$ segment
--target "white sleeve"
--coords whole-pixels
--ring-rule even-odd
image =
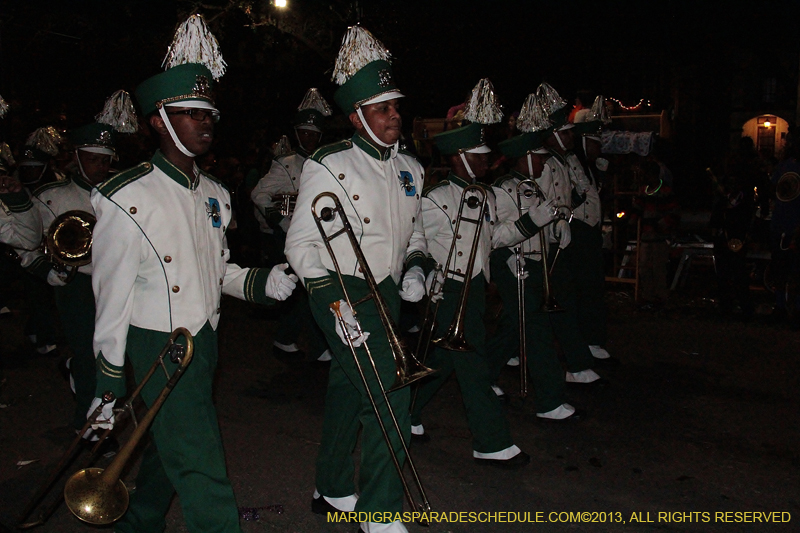
[[[281,178],[288,173],[283,165],[276,160],[273,160],[269,170],[259,181],[251,192],[251,198],[254,203],[262,214],[269,208],[274,207],[273,197],[278,194],[282,185]]]
[[[0,219],[0,242],[8,245],[14,248],[25,250],[35,250],[39,245],[42,238],[42,222],[36,210],[32,207],[20,212],[10,212],[7,218]]]
[[[144,234],[128,213],[112,200],[94,190],[91,198],[97,221],[93,233],[92,257],[93,261],[92,283],[96,304],[96,313],[94,339],[94,350],[96,358],[100,353],[110,363],[117,366],[123,366],[125,358],[126,342],[131,319],[135,295],[134,288],[142,258],[142,248],[144,241]]]
[[[301,180],[303,184],[299,192],[292,222],[287,235],[285,247],[285,254],[293,269],[303,283],[308,279],[315,279],[329,276],[329,272],[322,262],[320,253],[327,253],[321,236],[311,213],[311,205],[317,195],[323,192],[336,190],[335,179],[327,167],[310,159],[304,163]]]
[[[519,211],[515,201],[508,193],[508,192],[500,187],[492,187],[495,197],[494,207],[495,211],[494,216],[495,224],[491,225],[492,249],[514,246],[528,238],[517,227],[516,222],[519,217]]]

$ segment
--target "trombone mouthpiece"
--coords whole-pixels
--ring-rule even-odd
[[[102,399],[102,403],[105,404],[115,401],[116,397],[114,393],[110,391],[107,391],[103,394]]]
[[[326,207],[321,210],[320,218],[324,221],[326,222],[330,222],[334,218],[335,214],[333,210],[329,207]]]

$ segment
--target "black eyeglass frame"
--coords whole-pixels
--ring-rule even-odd
[[[213,123],[218,123],[220,119],[220,115],[219,111],[205,108],[192,108],[188,109],[175,111],[166,111],[166,115],[187,115],[192,119],[199,122],[204,121],[206,117],[210,117]]]

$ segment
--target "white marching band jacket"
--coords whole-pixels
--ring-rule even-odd
[[[273,232],[270,224],[277,225],[283,217],[280,213],[280,205],[276,206],[273,200],[275,196],[282,194],[298,194],[301,173],[306,157],[296,152],[294,152],[275,158],[272,162],[268,172],[262,177],[252,191],[251,196],[261,231],[267,233]]]
[[[78,210],[94,215],[94,211],[90,198],[93,186],[81,177],[74,175],[71,179],[67,178],[46,184],[34,190],[32,201],[42,221],[43,233],[46,237],[55,218],[69,211]],[[39,275],[46,275],[52,267],[40,248],[33,251],[21,253],[23,267]],[[92,275],[92,263],[78,267],[78,272],[88,275]]]
[[[423,168],[411,154],[389,150],[385,153],[356,134],[353,138],[318,149],[303,167],[302,184],[286,242],[285,253],[291,265],[311,295],[319,283],[319,289],[332,283],[329,277],[334,268],[311,213],[312,203],[317,195],[323,192],[333,192],[339,198],[377,283],[389,276],[399,285],[406,260],[424,262],[427,250],[422,226],[420,200],[423,184]],[[342,236],[330,241],[343,274],[363,278],[347,237]],[[342,228],[341,220],[337,216],[332,222],[323,222],[323,227],[329,235]],[[332,206],[333,202],[326,198],[317,203],[317,214],[326,206]]]
[[[470,183],[451,173],[446,179],[425,191],[422,201],[422,218],[429,253],[435,261],[444,267],[451,247],[463,190]],[[471,208],[465,203],[462,213],[462,218],[483,220],[472,278],[483,272],[486,280],[490,281],[489,255],[492,249],[514,245],[526,239],[525,235],[514,225],[518,217],[511,218],[507,216],[503,219],[498,217],[495,195],[491,187],[483,186],[486,193],[486,208],[482,216],[478,212],[478,207]],[[477,225],[462,220],[459,227],[459,234],[449,269],[460,273],[466,271]],[[466,281],[463,277],[451,274],[447,276],[461,282]]]
[[[16,249],[18,253],[36,249],[42,241],[42,223],[37,211],[33,207],[28,193],[24,189],[20,192],[0,194],[0,242]]]
[[[535,193],[525,196],[524,191],[531,188],[524,185],[520,189],[520,202],[522,210],[518,207],[517,192],[517,185],[528,178],[512,169],[511,173],[496,180],[492,188],[496,197],[496,210],[498,219],[503,222],[513,221],[515,229],[521,234],[522,243],[518,241],[512,245],[499,243],[495,248],[506,246],[513,251],[519,246],[526,257],[537,261],[541,259],[540,237],[538,233],[540,229],[533,223],[528,214],[528,209],[532,206],[538,205],[541,201]],[[545,231],[545,238],[552,234],[552,223],[540,230]]]
[[[261,303],[271,302],[264,293],[269,269],[247,269],[228,262],[229,256],[225,234],[232,217],[229,191],[224,186],[195,167],[198,176],[193,180],[168,161],[159,150],[151,160],[107,180],[94,191],[91,198],[97,217],[93,247],[94,272],[92,281],[97,307],[94,342],[95,354],[116,367],[123,366],[129,325],[166,333],[183,326],[195,335],[208,321],[215,330],[219,320],[221,295],[225,294]],[[109,369],[109,377],[116,377],[117,370]],[[99,369],[106,368],[101,360]]]

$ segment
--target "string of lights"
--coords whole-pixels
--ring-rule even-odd
[[[630,106],[626,106],[619,100],[615,98],[606,98],[615,103],[622,109],[626,111],[636,111],[645,107],[651,107],[651,102],[645,99],[641,99],[636,105]]]

